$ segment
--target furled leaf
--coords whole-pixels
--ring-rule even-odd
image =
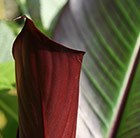
[[[31,20],[27,18],[24,27],[21,32],[18,36],[14,43],[13,50],[13,54],[15,59],[16,71],[17,89],[19,105],[19,131],[17,137],[22,138],[74,138],[76,131],[76,124],[77,116],[78,100],[79,78],[82,59],[84,52],[74,50],[63,46],[51,40],[45,36],[36,28]]]
[[[139,116],[140,112],[139,107],[139,101],[140,103],[139,94],[140,90],[139,85],[140,74],[139,73],[139,69],[137,69],[139,57],[140,55],[139,51],[140,43],[138,39],[140,31],[140,3],[138,0],[130,1],[132,0],[125,1],[113,0],[70,0],[66,7],[64,8],[54,32],[54,40],[66,45],[68,45],[74,48],[83,49],[87,51],[87,53],[84,61],[82,78],[81,81],[81,90],[79,110],[78,121],[78,127],[77,138],[116,138],[114,137],[123,138],[134,138],[140,136],[140,126],[139,122],[140,120]],[[135,75],[134,81],[132,80]],[[138,70],[136,74],[136,70]]]

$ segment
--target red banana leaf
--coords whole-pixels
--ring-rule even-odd
[[[77,113],[78,105],[79,85],[79,81],[81,65],[84,52],[71,49],[61,45],[51,40],[45,36],[35,27],[33,23],[30,19],[26,18],[25,24],[21,32],[16,39],[13,46],[13,55],[15,60],[16,72],[16,80],[18,96],[19,110],[19,129],[17,134],[17,138],[75,138],[76,131]]]

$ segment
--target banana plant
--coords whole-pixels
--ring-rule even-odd
[[[86,51],[82,71],[82,75],[80,85],[80,97],[78,114],[77,133],[77,138],[139,138],[140,136],[140,116],[139,118],[140,110],[139,108],[140,104],[140,84],[139,86],[140,78],[140,66],[139,62],[140,50],[140,39],[139,35],[140,29],[140,5],[139,0],[126,0],[122,1],[116,0],[69,0],[63,9],[57,23],[53,33],[53,39],[58,42],[73,48]],[[44,66],[43,62],[44,54],[41,58],[40,53],[44,50],[39,48],[40,51],[37,52],[37,49],[32,49],[33,44],[38,47],[40,45],[44,45],[45,36],[42,36],[34,26],[30,20],[28,20],[28,24],[24,30],[24,36],[20,34],[20,39],[26,40],[23,46],[26,53],[22,53],[18,46],[15,46],[17,51],[15,56],[16,62],[19,66],[19,62],[29,73],[25,75],[25,72],[20,72],[23,77],[20,83],[23,88],[19,87],[17,88],[21,91],[25,89],[26,93],[21,92],[19,95],[20,118],[19,119],[19,129],[17,137],[47,137],[48,133],[43,131],[45,127],[45,120],[49,120],[49,122],[54,122],[51,118],[52,110],[51,102],[54,96],[58,101],[59,99],[54,93],[47,107],[46,111],[41,108],[46,104],[40,102],[36,95],[29,93],[27,93],[31,87],[35,82],[29,76],[33,76],[34,73],[38,76],[34,76],[35,77],[39,78],[35,69],[41,72]],[[59,133],[58,129],[56,134],[55,129],[56,121],[54,125],[49,124],[50,127],[47,129],[53,138],[61,135],[64,132]],[[75,116],[68,124],[74,122],[74,130],[70,129],[75,135],[76,117],[76,113]],[[41,60],[41,62],[33,61],[36,54]],[[38,67],[32,68],[35,64],[41,65],[40,70]],[[33,86],[38,87],[42,85],[39,81],[38,85],[33,85]],[[30,61],[24,59],[28,58],[23,54],[27,54],[30,60]],[[57,117],[57,113],[54,109],[54,117]],[[26,61],[26,65],[21,63],[21,60]],[[36,38],[36,37],[41,40],[39,45]],[[29,44],[31,49],[25,49]],[[38,130],[40,133],[37,132],[35,126],[38,126]],[[45,116],[49,110],[49,117]],[[26,50],[32,50],[30,54]],[[42,93],[39,97],[44,98]],[[75,107],[77,104],[77,100],[75,100]],[[18,65],[17,69],[21,71]],[[67,135],[62,135],[66,138],[67,138]],[[47,38],[50,43],[52,41]],[[56,42],[63,50],[64,47],[63,48]],[[66,49],[70,52],[70,48]],[[71,59],[71,55],[67,57]],[[30,69],[34,69],[33,73]],[[43,78],[43,74],[39,76]],[[75,111],[77,114],[77,106]],[[37,124],[41,124],[40,128]],[[58,60],[55,56],[56,62]],[[27,64],[31,62],[34,64]],[[30,83],[26,84],[28,80]],[[43,123],[44,128],[41,127]],[[35,37],[31,37],[32,34]],[[70,104],[66,105],[70,107]],[[62,123],[64,127],[64,123],[68,121]],[[68,133],[68,128],[66,128],[66,129]],[[32,136],[30,132],[33,132]],[[34,33],[31,34],[32,30]],[[64,130],[64,128],[60,130]]]
[[[85,50],[86,53],[82,69],[82,76],[80,86],[81,91],[80,94],[80,100],[78,116],[77,134],[77,138],[140,138],[140,34],[140,4],[139,0],[127,0],[123,1],[117,0],[69,0],[62,12],[54,30],[53,39],[58,42],[80,50]]]

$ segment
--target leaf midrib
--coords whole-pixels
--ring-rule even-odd
[[[138,62],[140,55],[140,34],[137,39],[136,44],[132,53],[132,55],[130,59],[130,61],[128,65],[128,70],[127,70],[125,75],[124,78],[122,86],[120,89],[119,95],[118,98],[116,105],[116,109],[115,107],[113,112],[111,124],[111,128],[110,130],[112,131],[109,131],[107,136],[109,136],[109,138],[114,138],[116,136],[118,128],[120,122],[124,107],[125,107],[125,103],[127,99],[131,86],[135,73],[138,63]]]

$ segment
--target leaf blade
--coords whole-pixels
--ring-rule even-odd
[[[85,119],[82,125],[86,122],[88,127],[92,119],[92,125],[86,129],[95,130],[93,133],[97,138],[108,137],[110,132],[112,122],[111,117],[112,119],[113,114],[117,109],[117,104],[119,105],[117,100],[119,96],[122,92],[120,90],[124,82],[125,74],[128,70],[129,65],[134,49],[140,47],[135,45],[136,41],[138,37],[140,28],[139,23],[139,18],[138,13],[139,9],[134,9],[135,5],[139,5],[139,3],[135,1],[132,5],[128,2],[110,1],[111,0],[105,1],[90,1],[86,2],[82,0],[77,1],[75,0],[71,0],[67,6],[63,11],[54,32],[54,40],[60,43],[69,45],[75,48],[84,49],[87,51],[87,55],[85,59],[83,70],[85,74],[84,78],[82,78],[83,84],[81,81],[81,95],[88,95],[88,99],[92,99],[90,97],[93,99],[89,101],[83,96],[81,96],[81,103],[86,103],[83,107],[81,105],[79,110],[82,110],[82,112],[87,112],[87,116],[92,113],[93,119],[90,115],[89,119]],[[108,105],[105,99],[100,92],[100,89],[102,89],[102,93],[108,97],[109,100],[113,102],[112,107]],[[97,117],[102,116],[103,120],[109,125],[103,125],[103,122]],[[78,136],[81,138],[80,131],[83,131],[79,130]],[[131,15],[133,15],[133,19],[129,19]],[[115,81],[109,81],[113,79]],[[128,10],[123,11],[127,8]],[[123,94],[125,93],[123,89]],[[136,51],[138,52],[138,48]],[[99,87],[97,90],[97,86]]]
[[[13,54],[15,59],[16,67],[16,71],[17,89],[19,101],[19,133],[17,137],[42,137],[58,138],[67,137],[74,138],[76,131],[76,123],[78,103],[78,96],[80,71],[82,59],[84,52],[71,49],[54,42],[44,35],[36,28],[31,20],[25,17],[26,21],[24,27],[21,32],[18,36],[13,46]],[[55,133],[53,132],[55,128]]]

